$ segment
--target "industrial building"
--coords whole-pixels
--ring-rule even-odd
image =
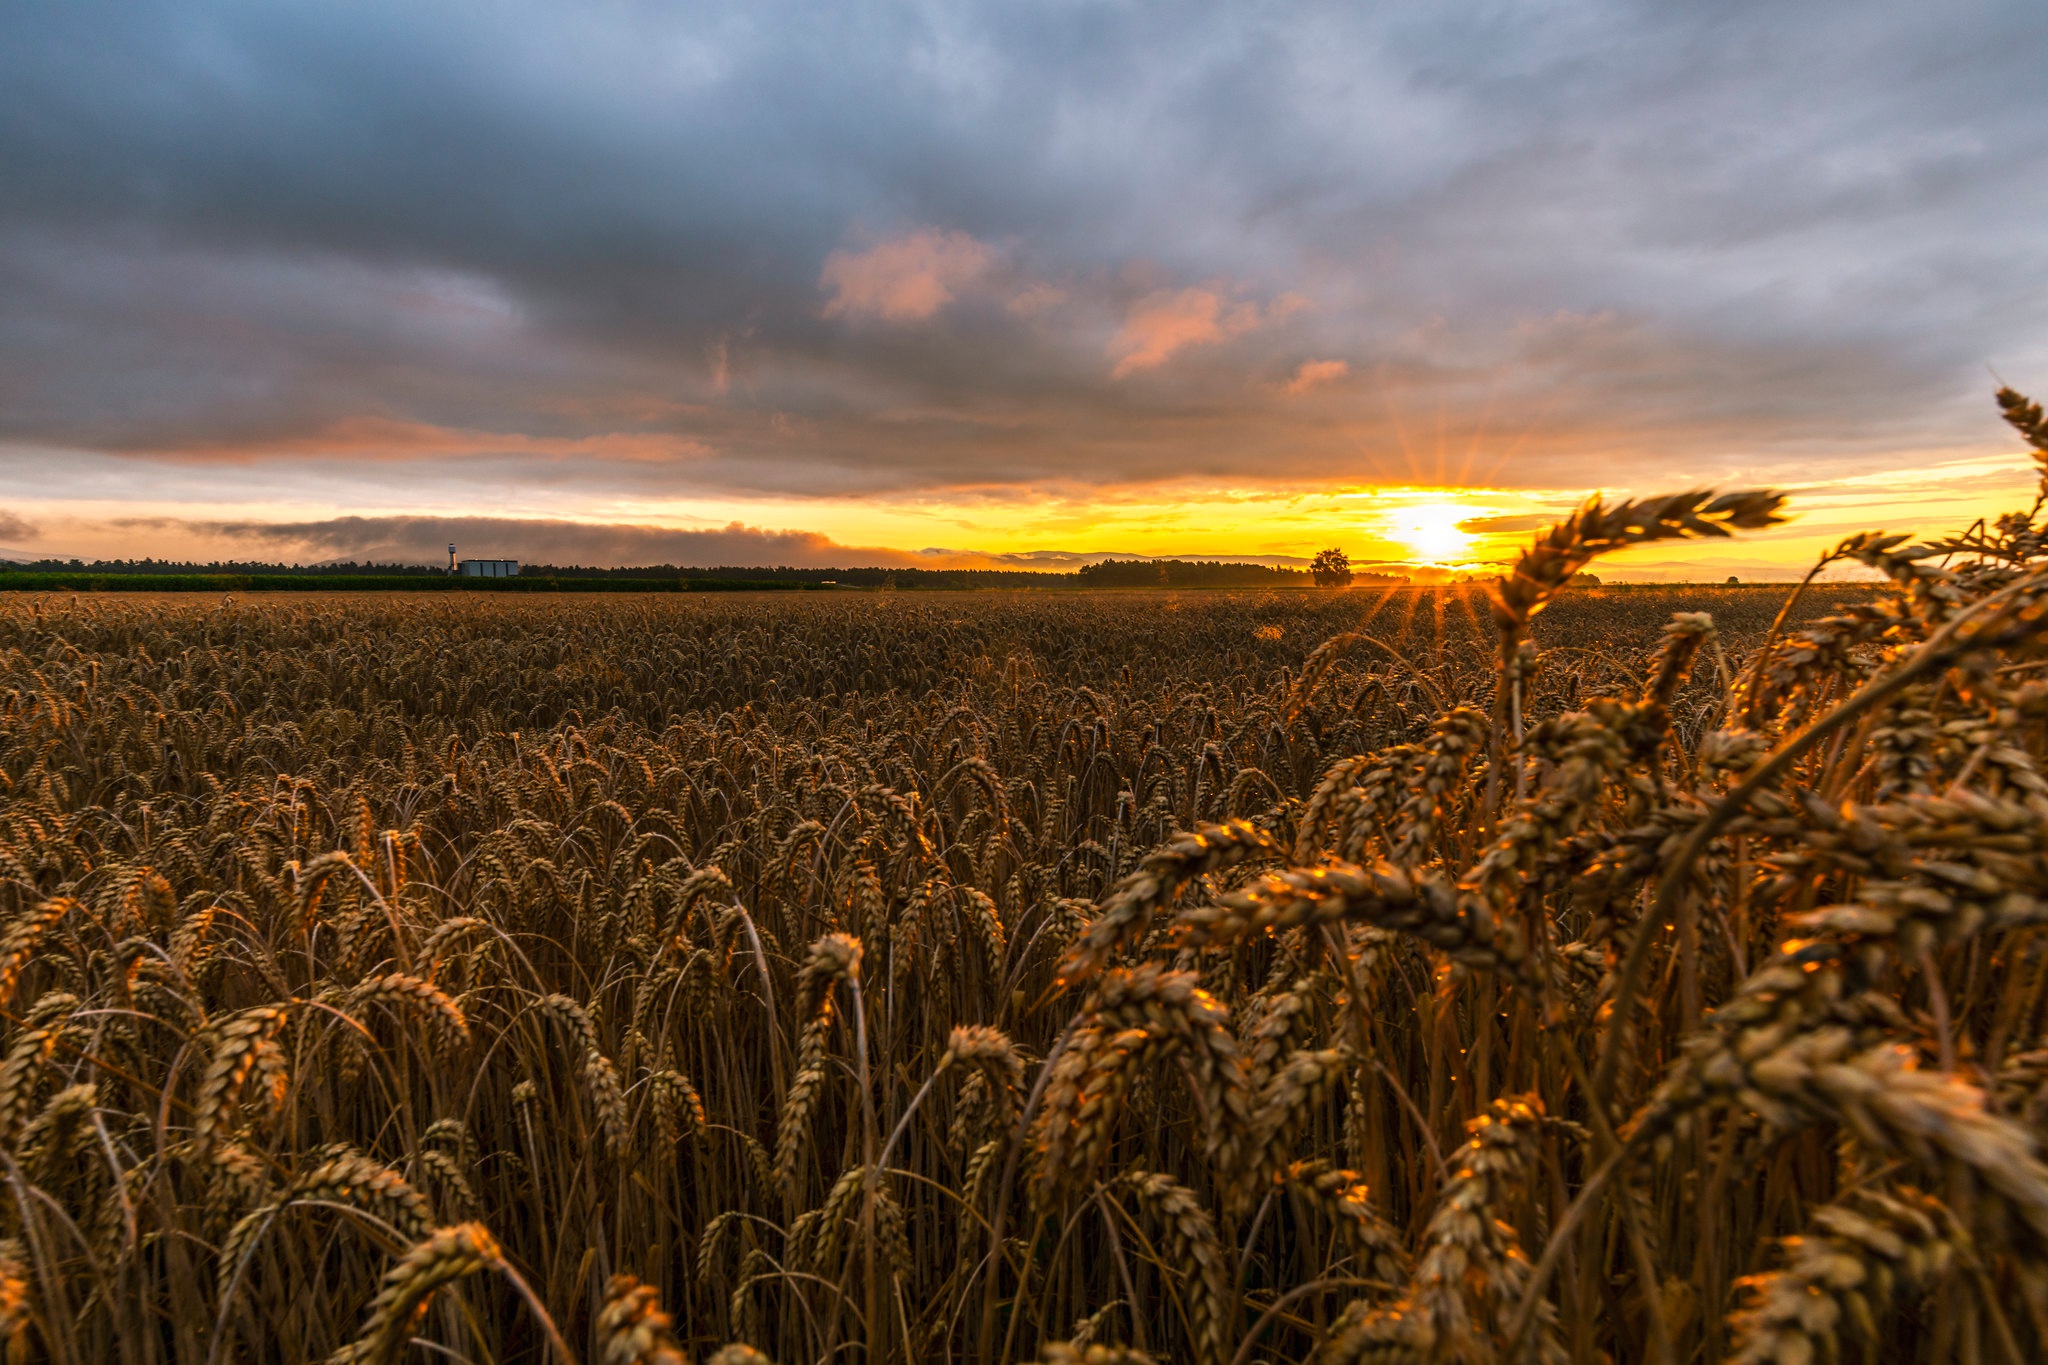
[[[457,561],[457,545],[451,541],[447,547],[449,558],[448,572],[452,575],[470,577],[501,578],[518,576],[519,571],[519,561],[506,559],[472,559]]]

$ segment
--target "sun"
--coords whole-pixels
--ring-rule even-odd
[[[1436,563],[1453,562],[1460,558],[1472,543],[1474,536],[1460,528],[1459,524],[1471,515],[1469,509],[1447,503],[1421,503],[1400,509],[1391,515],[1387,535],[1406,546],[1417,559]]]

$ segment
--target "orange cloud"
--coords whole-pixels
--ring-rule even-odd
[[[1350,366],[1345,360],[1312,360],[1303,362],[1282,390],[1289,395],[1299,395],[1319,386],[1340,380],[1349,374]]]
[[[823,311],[826,317],[870,315],[894,322],[928,319],[985,271],[993,256],[990,249],[965,232],[923,229],[881,243],[864,252],[834,251],[826,259],[820,278],[820,287],[834,292]]]
[[[1110,347],[1110,354],[1118,360],[1111,377],[1120,379],[1138,371],[1157,367],[1178,351],[1190,345],[1213,344],[1255,329],[1262,322],[1257,304],[1245,303],[1225,310],[1223,300],[1214,291],[1190,288],[1178,291],[1158,291],[1135,302]]]

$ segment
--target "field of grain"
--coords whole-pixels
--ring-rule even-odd
[[[1786,589],[1563,589],[1570,572],[1616,544],[1760,524],[1770,498],[1593,508],[1536,547],[1499,592],[912,594],[560,599],[5,596],[0,606],[0,1314],[9,1360],[160,1362],[1194,1361],[2035,1360],[2048,1350],[2048,941],[2048,785],[2042,777],[2048,589],[2037,531],[2015,520],[1937,555],[1869,537],[1845,549],[1892,586],[1810,589],[1780,623]]]

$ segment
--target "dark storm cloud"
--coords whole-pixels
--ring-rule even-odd
[[[1590,483],[1677,467],[1693,474],[1775,460],[1839,465],[1891,450],[1992,439],[1982,363],[2046,386],[2048,98],[2039,91],[2048,13],[2033,3],[1677,6],[1637,3],[1343,5],[777,6],[76,3],[0,14],[0,442],[198,457],[500,456],[622,489],[830,494],[1061,482],[1302,477]]]
[[[897,567],[924,562],[919,556],[840,545],[816,533],[770,531],[735,523],[719,529],[685,530],[643,525],[605,525],[564,520],[467,517],[350,517],[303,523],[225,523],[200,528],[215,535],[263,547],[268,552],[306,555],[311,558],[399,563],[442,563],[451,542],[464,557],[515,558],[527,563],[604,566],[673,564],[681,567],[752,566],[831,567],[855,565]]]
[[[261,547],[261,552],[322,560],[392,563],[443,563],[450,543],[465,557],[519,559],[523,562],[610,567],[670,564],[680,567],[961,567],[1066,572],[1107,559],[1144,557],[1115,551],[1037,551],[990,553],[969,549],[930,548],[912,552],[842,544],[818,533],[768,530],[735,522],[720,528],[689,530],[647,525],[590,523],[566,519],[408,516],[348,516],[313,522],[200,523],[169,518],[129,518],[127,528],[139,531],[173,530]],[[1297,566],[1308,563],[1297,556],[1229,556],[1232,561]],[[0,513],[0,536],[7,535],[5,515]]]

